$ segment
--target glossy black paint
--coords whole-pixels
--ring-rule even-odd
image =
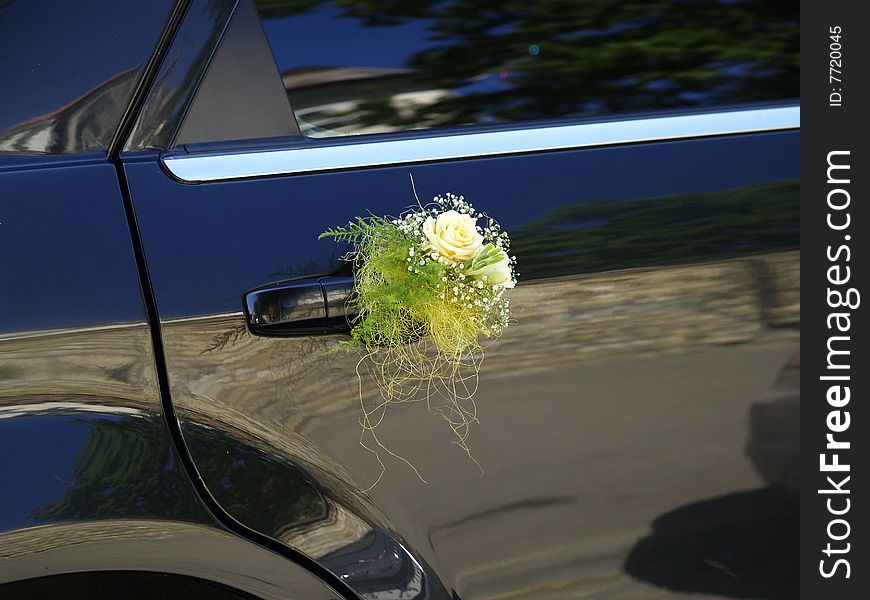
[[[118,167],[99,155],[0,157],[0,439],[14,493],[0,496],[0,583],[78,571],[155,571],[203,578],[263,597],[335,598],[336,594],[288,559],[306,555],[330,581],[345,583],[361,598],[465,598],[659,595],[669,591],[764,598],[793,597],[794,564],[785,548],[797,517],[788,492],[792,486],[794,393],[783,406],[767,395],[783,364],[795,364],[800,324],[797,198],[797,131],[188,186],[173,180],[160,168],[158,151],[171,145],[225,33],[234,1],[193,0],[155,78]],[[448,191],[462,192],[513,232],[523,283],[514,292],[516,321],[502,342],[488,349],[480,396],[484,420],[472,445],[488,473],[483,477],[414,411],[400,411],[384,431],[431,479],[428,488],[395,462],[377,488],[366,491],[378,470],[359,443],[358,403],[374,395],[356,380],[357,356],[334,352],[339,336],[281,339],[250,336],[241,304],[244,292],[274,281],[348,273],[339,249],[316,235],[366,211],[393,215],[414,203],[407,174],[413,173],[421,198]],[[122,197],[128,184],[144,283],[155,291],[149,332]],[[52,135],[51,151],[65,151],[59,140],[111,127],[77,104],[83,127],[73,136]]]
[[[379,527],[376,522],[383,519],[365,498],[348,496],[348,490],[334,473],[325,473],[317,469],[303,470],[297,457],[239,429],[228,429],[222,424],[209,419],[211,427],[192,421],[182,422],[188,448],[196,460],[196,466],[203,479],[214,484],[208,488],[223,509],[246,526],[295,547],[299,544],[291,542],[310,536],[325,547],[334,549],[317,558],[319,563],[362,597],[375,597],[400,591],[418,599],[447,600],[450,596],[425,560],[408,549],[396,533]],[[338,524],[359,529],[362,535],[351,544],[346,543],[344,533],[324,534],[320,530],[329,531]],[[351,517],[348,508],[358,513]],[[219,347],[209,351],[219,354]]]
[[[211,520],[192,491],[168,439],[163,421],[159,415],[87,412],[87,408],[100,409],[99,405],[81,406],[76,410],[46,403],[40,409],[24,410],[13,418],[0,420],[0,450],[10,466],[5,470],[4,479],[8,489],[0,522],[0,531],[53,523],[115,519],[175,519],[196,523],[212,524]],[[50,446],[55,452],[44,452]]]
[[[315,239],[324,229],[347,222],[361,211],[371,210],[374,214],[398,214],[415,203],[408,176],[413,173],[421,198],[452,190],[476,201],[481,210],[496,214],[507,231],[543,227],[551,211],[563,210],[565,204],[620,206],[630,229],[632,200],[644,205],[645,200],[676,195],[721,192],[765,182],[797,179],[798,133],[786,132],[553,153],[346,172],[184,186],[173,181],[151,159],[130,161],[127,170],[146,247],[172,245],[173,251],[152,252],[148,259],[161,319],[237,311],[239,293],[277,279],[328,275],[342,268],[342,249],[327,240]],[[694,258],[731,256],[770,248],[771,239],[754,248],[751,233],[735,232],[734,249],[723,244]],[[587,272],[627,266],[621,255],[599,254],[597,259],[570,272]],[[651,239],[645,245],[627,249],[640,258],[633,265],[644,264],[650,254],[662,242]],[[593,233],[598,225],[606,231],[614,225],[593,220],[576,224],[580,233]],[[787,246],[794,246],[798,238],[792,217],[784,226]],[[522,256],[518,265],[522,273],[537,276],[549,274],[537,266],[528,274]],[[677,261],[691,259],[690,248],[676,245]],[[658,218],[677,224],[684,215],[672,212]],[[162,217],[170,209],[176,218],[168,225]],[[173,236],[171,227],[184,231],[184,236]],[[509,202],[503,190],[510,190]]]
[[[131,157],[125,164],[160,315],[172,396],[187,441],[202,423],[221,431],[242,431],[270,446],[264,456],[277,455],[306,472],[346,522],[341,535],[332,533],[332,542],[365,562],[360,545],[377,531],[386,531],[438,580],[464,597],[518,589],[521,579],[496,585],[497,575],[476,586],[463,583],[460,571],[489,572],[487,552],[461,551],[445,539],[456,539],[458,546],[497,544],[502,561],[514,562],[551,540],[567,557],[576,551],[550,523],[517,538],[496,515],[523,514],[522,528],[531,527],[538,505],[558,507],[560,518],[574,524],[561,530],[583,536],[582,469],[566,480],[559,473],[593,450],[580,439],[569,444],[563,457],[554,446],[570,422],[583,423],[573,403],[562,402],[586,387],[577,374],[588,369],[581,339],[593,331],[606,340],[616,326],[626,348],[660,348],[679,337],[680,308],[675,300],[662,300],[672,330],[658,338],[646,312],[644,294],[670,294],[655,278],[680,280],[687,268],[713,280],[742,265],[763,265],[783,251],[786,272],[792,271],[799,233],[797,215],[798,133],[770,133],[336,173],[190,185],[171,180],[152,157]],[[331,355],[335,339],[256,340],[246,330],[238,291],[283,278],[316,277],[340,270],[342,249],[316,239],[320,232],[370,209],[374,214],[397,214],[414,203],[407,174],[412,173],[421,198],[448,191],[461,192],[479,208],[496,215],[515,238],[523,286],[517,287],[519,327],[506,337],[521,336],[510,346],[501,346],[488,360],[517,371],[519,380],[509,384],[497,373],[485,374],[513,408],[502,416],[510,422],[488,428],[489,468],[509,472],[504,455],[519,463],[534,461],[535,468],[505,479],[491,474],[478,483],[470,481],[458,456],[433,466],[440,481],[429,491],[396,463],[369,498],[359,492],[373,476],[366,452],[357,446],[355,358]],[[201,472],[207,487],[232,496],[236,518],[310,556],[339,575],[331,556],[299,531],[332,531],[329,518],[306,526],[264,524],[240,507],[254,501],[255,487],[230,484],[207,469]],[[746,293],[729,274],[717,293],[715,284],[684,293],[686,306],[726,304]],[[630,459],[622,458],[607,464],[639,504],[628,509],[639,514],[653,507]],[[364,596],[383,570],[394,569],[393,591],[410,594],[413,587],[399,565],[373,567],[345,580]],[[623,276],[634,283],[610,300],[618,320],[610,324],[605,308],[575,314],[565,300],[596,304],[597,290],[620,289],[620,269],[639,267]],[[411,417],[395,434],[413,443],[414,460],[441,455],[421,424]],[[557,403],[564,419],[544,410],[535,429],[524,429],[517,407],[541,389],[550,391],[535,402]],[[712,395],[718,375],[667,383],[650,403],[666,405],[665,397],[683,398],[695,385]],[[638,411],[643,401],[596,373],[603,394],[613,394],[628,411]],[[610,355],[605,344],[597,354],[609,368],[644,368],[644,355]],[[567,567],[554,559],[548,566],[531,561],[543,585],[556,585]],[[616,527],[614,499],[595,499],[601,527]],[[733,336],[700,316],[698,340]],[[448,493],[454,476],[473,489],[468,503]],[[472,524],[489,522],[466,504],[479,505],[476,511],[499,526],[481,538]],[[636,433],[640,443],[667,444],[667,435]],[[210,453],[187,442],[195,464],[205,463]],[[696,343],[691,335],[670,351],[688,352]],[[681,428],[681,413],[663,414],[664,422]],[[727,360],[737,360],[755,351],[749,344]],[[700,494],[705,485],[687,483],[686,495]],[[515,450],[519,426],[530,443]],[[524,365],[547,372],[546,376],[524,375]],[[619,418],[602,405],[598,420]],[[756,513],[743,511],[739,519],[755,523]],[[169,225],[161,217],[169,210],[179,217]],[[691,369],[681,357],[669,369]],[[549,352],[566,362],[556,370]],[[547,323],[551,309],[562,328]],[[676,463],[661,466],[672,478]],[[703,419],[685,427],[709,428]],[[529,298],[552,298],[538,306]],[[694,369],[716,369],[715,361]],[[748,306],[733,314],[753,315]],[[769,584],[783,590],[783,578]],[[581,561],[576,570],[593,569]]]
[[[250,440],[254,445],[215,429],[201,426],[191,426],[188,445],[202,459],[198,464],[198,468],[220,484],[214,488],[215,497],[231,514],[240,515],[243,521],[250,524],[260,531],[279,531],[283,528],[291,527],[325,518],[328,509],[326,501],[320,491],[298,467],[276,455],[270,455],[254,440]],[[238,489],[256,489],[261,492],[254,501],[238,494]]]
[[[4,172],[2,182],[51,184],[50,192],[31,184],[31,195],[3,195],[2,207],[17,230],[2,246],[4,318],[0,341],[0,446],[4,492],[0,498],[0,583],[68,573],[109,569],[146,570],[204,578],[268,598],[300,597],[335,598],[335,593],[287,559],[230,533],[213,517],[192,484],[173,443],[160,403],[153,353],[119,195],[99,194],[97,173],[114,174],[109,165]],[[49,250],[62,245],[47,258],[36,251],[45,231],[65,233],[45,242]],[[42,590],[64,580],[33,581],[25,589]],[[75,274],[90,285],[86,295],[75,284]],[[32,297],[27,292],[42,284],[43,295]],[[92,175],[87,184],[81,180],[84,170]],[[6,298],[30,305],[5,304]]]
[[[145,314],[117,179],[114,168],[104,158],[69,163],[57,159],[44,168],[0,172],[0,279],[5,283],[0,289],[0,334],[18,331],[41,331],[67,327],[143,321]]]
[[[65,600],[111,600],[118,597],[119,590],[124,590],[124,597],[130,600],[148,600],[172,596],[184,597],[190,600],[257,600],[252,595],[204,580],[191,577],[168,574],[131,571],[114,572],[71,573],[34,579],[7,584],[0,587],[0,591],[7,600],[42,598],[52,597],[62,588]]]
[[[3,101],[0,113],[0,152],[63,154],[101,151],[107,148],[119,124],[152,50],[168,19],[175,0],[159,0],[142,4],[92,0],[77,3],[74,11],[61,1],[4,1],[0,7],[0,79],[3,83]]]
[[[57,112],[58,119],[35,121],[28,143],[39,139],[51,144],[38,151],[56,152],[91,150],[82,154],[0,154],[0,391],[0,451],[5,459],[0,474],[5,489],[0,498],[0,583],[24,582],[0,589],[0,597],[71,594],[78,585],[114,588],[145,583],[141,571],[182,575],[170,592],[208,595],[222,585],[259,598],[336,598],[337,594],[295,563],[229,532],[207,509],[175,449],[161,404],[153,349],[117,169],[105,155],[110,140],[117,136],[119,116],[129,109],[124,99],[115,107],[94,96],[76,105],[77,113]],[[135,32],[122,31],[131,22],[127,11],[143,13],[171,6],[154,2],[147,7],[113,6],[100,17],[115,17],[107,39],[70,30],[84,44],[105,43],[118,34],[128,45],[153,32],[155,38],[137,51],[147,60],[163,23],[151,32],[149,19],[135,20]],[[58,60],[89,60],[87,47],[72,45],[63,52],[46,43]],[[83,4],[71,21],[73,25],[106,3]],[[98,66],[129,58],[120,49],[92,62]],[[0,27],[9,25],[12,7],[0,2]],[[44,16],[56,25],[68,11],[48,10]],[[67,116],[77,119],[75,130],[58,128]],[[83,138],[98,145],[93,148],[74,145]],[[70,76],[91,73],[70,67]],[[16,53],[3,53],[9,61],[22,58]],[[67,93],[57,80],[52,92]],[[37,151],[33,144],[13,150]],[[104,22],[91,15],[91,27]],[[25,12],[46,7],[25,5]]]
[[[138,597],[130,588],[138,585],[141,592],[162,593],[161,598],[215,598],[222,591],[242,598],[252,596],[261,600],[281,600],[288,598],[334,599],[336,594],[284,559],[216,528],[173,520],[117,520],[49,525],[2,534],[3,560],[0,572],[0,593],[6,598],[80,597],[81,586],[88,585],[86,597]]]

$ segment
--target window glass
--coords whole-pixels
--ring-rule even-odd
[[[0,153],[58,154],[93,151],[107,148],[133,93],[140,76],[169,16],[175,0],[156,0],[149,2],[118,2],[114,0],[84,0],[80,2],[60,2],[48,0],[0,0],[0,131]]]
[[[643,3],[620,0],[456,0],[433,2],[426,0],[256,0],[257,6],[300,127],[307,136],[322,137],[443,127],[581,117],[729,105],[798,98],[799,3],[770,0],[651,0]]]
[[[299,132],[256,11],[249,0],[242,0],[238,5],[190,105],[174,145],[280,136],[298,136]]]

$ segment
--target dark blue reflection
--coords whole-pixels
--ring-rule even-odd
[[[424,50],[430,43],[427,37],[427,31],[435,22],[430,18],[422,18],[386,24],[361,23],[359,19],[345,17],[345,11],[324,2],[311,12],[296,15],[270,16],[279,13],[264,9],[265,3],[258,2],[263,16],[263,25],[282,72],[303,68],[315,63],[323,67],[370,67],[397,68],[405,66],[408,55]],[[326,29],[331,35],[323,35]]]
[[[3,90],[3,101],[0,113],[0,152],[53,153],[72,153],[106,148],[133,92],[137,80],[167,20],[174,0],[129,3],[101,0],[66,2],[46,0],[14,0],[0,3],[0,38],[3,50],[0,54],[0,86]]]
[[[652,222],[667,226],[654,243],[674,246],[666,262],[675,263],[730,256],[741,249],[728,246],[736,240],[750,244],[744,251],[767,251],[796,241],[794,210],[797,199],[786,190],[770,199],[756,184],[794,181],[798,176],[798,133],[781,133],[441,163],[328,174],[188,186],[170,181],[157,165],[141,163],[127,166],[161,318],[167,318],[241,310],[241,295],[248,290],[279,279],[330,274],[342,266],[336,245],[316,237],[327,227],[338,225],[367,212],[396,215],[415,203],[408,176],[413,173],[421,200],[449,191],[464,194],[476,207],[493,215],[529,249],[529,260],[548,259],[531,246],[543,242],[562,251],[579,249],[587,256],[597,253],[597,259],[566,265],[571,273],[626,267],[624,256],[607,252],[614,242],[596,231],[610,231],[618,223],[625,249],[634,252],[635,259],[652,261],[649,247],[631,246],[632,235],[643,235]],[[699,217],[707,219],[707,229],[719,230],[715,249],[681,243],[691,231],[679,223]],[[547,225],[565,210],[578,210],[571,218],[582,224],[579,228],[567,230]],[[517,251],[523,281],[553,273],[532,269],[520,247]],[[750,235],[736,230],[759,211],[769,211]],[[679,206],[690,199],[696,214]],[[655,213],[656,201],[672,208]],[[567,237],[575,249],[558,247]],[[587,210],[583,203],[601,202]],[[535,233],[546,236],[535,243]]]
[[[498,0],[449,0],[444,2],[360,0],[256,0],[257,5],[302,132],[318,137],[439,127],[719,106],[797,98],[799,12],[797,3],[781,0],[628,3],[617,0],[591,0],[557,3]]]
[[[0,419],[0,455],[3,461],[3,492],[0,496],[0,531],[14,529],[31,523],[30,517],[33,508],[61,497],[73,482],[73,473],[79,453],[89,432],[89,428],[70,423],[69,418],[34,418]],[[52,448],[46,453],[45,448]]]
[[[693,261],[718,259],[742,254],[780,251],[799,247],[799,185],[797,180],[756,184],[716,192],[690,193],[619,200],[595,200],[566,205],[553,209],[541,220],[525,223],[512,232],[512,251],[522,258],[518,266],[526,277],[558,276],[609,269],[618,269],[684,262],[689,250]]]
[[[144,321],[145,314],[128,227],[115,171],[109,163],[100,163],[0,173],[0,283],[0,332],[29,331],[111,323]]]
[[[161,417],[78,414],[49,414],[43,412],[38,416],[22,416],[0,419],[0,454],[4,462],[3,492],[0,496],[0,531],[38,524],[67,521],[119,518],[156,518],[201,521],[206,518],[176,458]]]

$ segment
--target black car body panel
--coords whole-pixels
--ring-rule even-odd
[[[172,573],[263,597],[355,597],[376,599],[636,597],[706,593],[718,597],[788,598],[796,595],[795,410],[799,396],[784,373],[799,367],[800,311],[797,123],[721,128],[702,124],[798,111],[789,97],[793,11],[749,6],[734,8],[742,32],[753,13],[783,15],[769,72],[772,84],[754,95],[735,65],[717,65],[724,82],[703,98],[650,87],[649,115],[629,114],[598,99],[578,114],[564,107],[566,85],[513,121],[498,83],[494,115],[438,123],[401,118],[377,131],[366,129],[384,94],[461,106],[468,98],[431,92],[432,80],[402,72],[286,63],[275,31],[317,21],[351,29],[348,44],[381,31],[385,43],[430,22],[408,8],[349,3],[342,11],[309,2],[288,17],[285,3],[256,2],[265,32],[251,0],[193,0],[156,6],[146,22],[171,23],[137,38],[136,59],[114,76],[131,80],[115,104],[75,112],[75,120],[41,119],[51,131],[0,130],[0,322],[0,450],[6,461],[0,519],[0,582],[24,581],[14,593],[65,585],[64,573],[106,571]],[[401,461],[390,461],[377,487],[378,463],[359,443],[359,396],[377,393],[357,380],[355,354],[334,351],[341,335],[259,337],[248,330],[242,301],[246,292],[278,283],[350,274],[339,247],[316,236],[365,212],[396,215],[421,200],[449,191],[462,194],[499,219],[511,235],[521,277],[511,299],[515,323],[486,352],[477,399],[481,420],[469,442],[483,474],[422,409],[391,412],[380,434],[427,477],[424,485]],[[485,134],[584,132],[693,113],[700,131],[592,143],[585,137],[559,147],[378,162],[393,140],[437,141],[461,135],[473,145]],[[238,157],[289,158],[271,171],[186,178],[174,165],[210,156],[231,162]],[[303,169],[305,152],[356,145],[367,150],[361,164]],[[354,120],[329,124],[345,101]],[[418,54],[412,65],[442,64],[437,56]],[[363,135],[317,139],[356,126]]]
[[[178,456],[162,411],[148,323],[114,168],[106,162],[65,165],[54,161],[53,167],[0,173],[4,235],[0,236],[3,283],[0,293],[3,315],[0,337],[0,452],[4,458],[2,508],[0,519],[0,583],[27,580],[31,583],[1,590],[4,598],[31,597],[38,591],[67,589],[68,580],[51,576],[75,572],[130,571],[110,579],[114,584],[139,581],[141,571],[172,573],[219,583],[266,598],[335,596],[306,571],[277,555],[231,534],[204,506]],[[185,579],[188,590],[209,588],[207,584]]]
[[[613,556],[604,573],[618,573],[620,551],[658,515],[682,504],[764,487],[744,455],[750,406],[766,397],[780,368],[797,349],[798,298],[797,133],[777,133],[686,142],[321,175],[188,185],[171,181],[157,164],[142,161],[126,166],[160,313],[173,400],[186,438],[201,425],[268,442],[267,454],[304,469],[334,502],[330,518],[295,526],[292,519],[265,525],[251,513],[279,513],[282,496],[262,496],[259,486],[233,485],[222,470],[211,471],[202,447],[190,447],[206,485],[229,505],[248,507],[233,516],[327,564],[328,549],[312,532],[321,527],[339,547],[384,526],[401,534],[463,597],[487,594],[533,580],[549,586],[588,561],[584,541],[590,529],[618,546],[602,547]],[[328,274],[342,268],[333,246],[311,243],[329,219],[340,224],[359,212],[359,196],[347,190],[364,190],[371,211],[395,215],[411,202],[409,171],[423,197],[439,193],[445,180],[501,219],[513,236],[525,283],[513,291],[517,323],[487,355],[480,394],[483,419],[474,452],[487,471],[482,478],[461,452],[432,451],[450,442],[408,411],[396,413],[388,433],[431,482],[427,487],[396,463],[367,498],[358,493],[377,477],[377,464],[358,444],[355,357],[330,355],[331,339],[255,339],[246,330],[238,293],[270,281]],[[529,565],[508,581],[495,564]],[[545,250],[551,240],[579,241],[554,255]],[[728,231],[720,240],[698,238],[696,229]],[[741,518],[756,522],[749,504],[740,509]],[[161,216],[171,209],[176,218],[170,225]],[[577,229],[565,229],[565,214],[571,218]],[[618,591],[626,575],[609,582]],[[570,470],[558,457],[572,457]]]
[[[146,6],[122,5],[106,0],[93,0],[77,4],[75,10],[65,10],[55,1],[3,2],[0,6],[0,37],[4,50],[0,58],[0,72],[3,78],[3,102],[0,114],[0,153],[59,154],[101,153],[107,148],[119,126],[138,84],[143,78],[152,49],[166,26],[175,2],[171,0],[155,0]]]

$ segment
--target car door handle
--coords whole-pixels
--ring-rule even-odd
[[[353,277],[335,277],[331,276],[272,284],[255,289],[245,294],[243,303],[248,329],[255,335],[273,337],[305,336],[348,333],[350,329],[349,321],[355,316],[349,311],[348,300],[352,296],[354,281]]]

